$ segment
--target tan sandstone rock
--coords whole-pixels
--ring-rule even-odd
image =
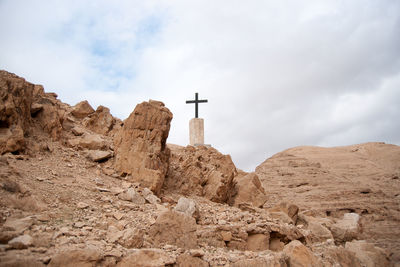
[[[355,240],[351,242],[346,242],[345,247],[349,251],[353,252],[360,261],[363,266],[369,267],[382,266],[390,266],[390,262],[384,250],[380,248],[375,247],[374,245],[367,242],[363,240],[358,241]]]
[[[71,112],[73,116],[74,116],[77,118],[83,118],[94,112],[96,112],[95,111],[88,102],[87,99],[76,104],[73,108]]]
[[[86,248],[87,249],[73,249],[59,252],[53,257],[52,257],[50,262],[48,266],[51,267],[65,266],[66,267],[74,267],[78,266],[87,267],[92,267],[96,266],[100,263],[103,258],[102,254],[98,250]]]
[[[89,114],[89,119],[84,122],[85,127],[96,133],[104,135],[107,135],[113,128],[116,122],[116,120],[110,113],[110,112],[109,108],[103,106],[99,106],[94,113]]]
[[[358,237],[359,231],[360,231],[359,220],[360,216],[358,214],[354,213],[347,213],[345,214],[344,214],[342,219],[339,220],[334,224],[330,227],[330,229],[335,240],[336,241],[342,242],[346,241],[350,241]]]
[[[168,255],[163,250],[157,249],[137,249],[133,250],[118,263],[117,267],[158,267],[170,265],[175,263],[175,259]]]
[[[233,179],[237,173],[236,168],[229,155],[223,155],[214,148],[203,146],[192,146],[182,147],[170,145],[171,151],[170,165],[166,179],[164,189],[171,191],[178,192],[185,195],[195,195],[202,196],[216,202],[226,202],[233,190]]]
[[[253,235],[249,235],[247,239],[247,249],[251,251],[261,251],[268,250],[269,248],[269,236],[264,234],[251,234]]]
[[[239,205],[244,203],[251,204],[256,207],[262,207],[267,200],[267,196],[263,187],[258,177],[255,173],[245,174],[239,175],[234,178],[234,194],[229,202],[235,206],[239,206]]]
[[[149,101],[137,105],[135,109],[125,121],[123,126],[116,136],[114,141],[115,145],[115,168],[122,173],[130,174],[132,178],[132,182],[139,182],[142,186],[147,187],[152,190],[155,194],[159,194],[165,178],[168,168],[169,149],[166,146],[166,140],[168,136],[170,127],[170,122],[172,119],[172,113],[166,108],[162,102],[156,101]]]
[[[288,257],[289,259],[289,266],[298,267],[318,266],[322,266],[322,265],[313,253],[305,246],[299,241],[297,240],[293,240],[295,241],[291,241],[288,245],[286,245],[283,251]]]
[[[197,247],[196,224],[195,219],[184,214],[183,213],[170,210],[162,212],[157,218],[155,223],[151,227],[149,231],[149,235],[153,241],[156,246],[161,246],[164,244],[176,245],[176,246],[187,249],[192,249]]]

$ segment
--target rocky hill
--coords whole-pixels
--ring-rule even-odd
[[[173,114],[160,101],[141,102],[126,120],[122,121],[112,116],[106,107],[99,106],[95,111],[86,100],[72,106],[61,102],[54,93],[46,93],[42,86],[32,84],[11,73],[0,70],[0,266],[281,266],[390,266],[399,262],[398,240],[399,184],[399,147],[381,144],[367,144],[349,147],[328,149],[316,148],[297,148],[279,153],[259,166],[253,174],[237,170],[229,155],[224,155],[209,146],[182,147],[166,143]]]

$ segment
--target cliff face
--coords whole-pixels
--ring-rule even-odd
[[[259,166],[255,173],[245,173],[237,170],[230,157],[208,147],[166,145],[172,114],[161,102],[152,101],[140,103],[124,122],[112,116],[107,108],[101,106],[94,110],[86,100],[72,106],[59,101],[55,93],[45,93],[42,86],[32,84],[11,73],[0,70],[0,266],[227,266],[367,266],[390,266],[390,260],[398,262],[398,229],[399,147],[375,143],[333,149],[311,148],[295,148],[279,153]]]
[[[269,197],[266,207],[270,207],[282,201],[295,202],[305,214],[335,219],[340,218],[346,212],[356,213],[361,216],[360,221],[362,232],[358,237],[385,248],[390,248],[391,252],[395,254],[396,260],[400,260],[400,229],[399,225],[400,215],[400,197],[399,193],[400,183],[400,146],[381,143],[368,143],[364,144],[332,148],[308,147],[297,147],[286,150],[273,156],[256,168],[256,172],[260,178]]]

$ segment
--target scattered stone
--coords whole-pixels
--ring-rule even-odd
[[[89,206],[89,204],[83,202],[79,202],[77,205],[77,208],[82,209],[88,208]]]
[[[146,202],[145,200],[136,190],[132,188],[128,188],[125,192],[118,195],[118,196],[121,200],[130,201],[138,205],[146,204],[144,203]]]
[[[124,214],[120,212],[114,212],[113,215],[114,218],[118,220],[121,220],[124,216]]]
[[[23,235],[14,238],[8,242],[8,245],[15,249],[25,249],[32,245],[33,243],[33,238],[29,235]]]
[[[110,151],[94,150],[90,150],[86,152],[89,159],[95,162],[102,162],[112,157],[112,153]]]
[[[140,230],[131,228],[127,228],[129,229],[124,230],[122,234],[122,237],[118,240],[119,244],[126,248],[140,248],[143,246],[144,240],[144,232]]]

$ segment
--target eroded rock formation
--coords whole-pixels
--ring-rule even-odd
[[[165,178],[168,168],[169,150],[166,145],[166,140],[168,136],[170,127],[170,122],[172,119],[172,113],[166,108],[162,102],[149,100],[151,101],[138,104],[135,109],[125,121],[123,126],[116,136],[114,141],[115,147],[115,168],[120,172],[129,175],[132,181],[138,182],[144,186],[152,190],[154,193],[159,194]]]

